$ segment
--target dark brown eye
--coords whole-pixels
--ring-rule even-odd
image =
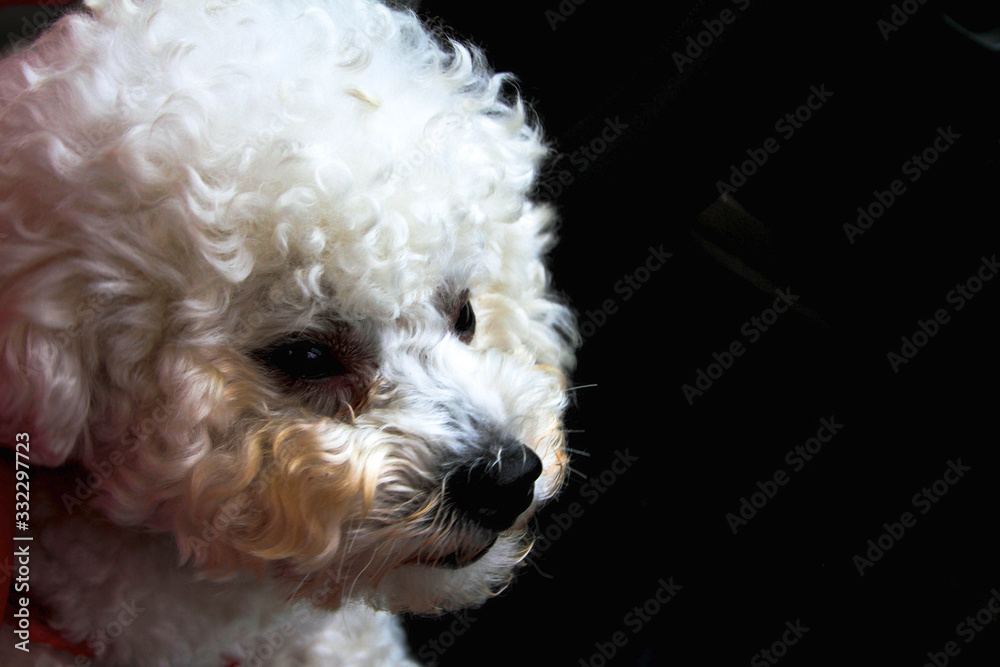
[[[267,354],[266,359],[269,364],[293,379],[302,380],[318,380],[343,374],[347,372],[343,365],[330,348],[322,344],[306,340],[298,340],[275,347]]]
[[[474,310],[470,301],[466,300],[459,310],[453,326],[453,330],[460,340],[467,343],[471,341],[475,333],[476,325],[476,319]]]

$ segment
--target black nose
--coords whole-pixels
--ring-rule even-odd
[[[518,443],[502,447],[498,454],[488,458],[483,458],[455,469],[447,478],[445,492],[447,501],[466,517],[487,529],[499,531],[510,527],[521,513],[529,507],[533,499],[534,483],[541,473],[543,467],[540,459],[530,448]]]

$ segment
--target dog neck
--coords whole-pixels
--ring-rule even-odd
[[[34,654],[47,648],[73,656],[119,663],[117,656],[130,656],[130,664],[149,664],[165,656],[168,663],[236,667],[240,653],[251,653],[262,635],[274,634],[292,620],[283,594],[271,585],[251,577],[227,582],[204,581],[194,569],[180,565],[171,536],[112,524],[85,507],[69,505],[60,499],[77,484],[81,470],[71,467],[59,469],[31,467],[27,486],[18,486],[15,454],[4,451],[0,457],[0,514],[0,585],[3,591],[5,637],[13,636]],[[315,618],[300,613],[295,619],[295,639],[306,638]],[[30,513],[22,525],[19,505],[26,487],[30,493]],[[7,645],[0,650],[0,664],[21,652]],[[171,637],[163,637],[163,627],[174,629]]]

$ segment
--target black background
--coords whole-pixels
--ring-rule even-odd
[[[947,295],[997,253],[997,57],[946,25],[944,12],[976,30],[1000,25],[985,3],[907,3],[912,15],[893,13],[893,3],[693,3],[533,2],[477,3],[424,0],[420,10],[485,48],[498,70],[515,72],[561,158],[550,167],[538,195],[560,208],[561,243],[551,256],[556,284],[574,304],[588,332],[574,377],[575,403],[567,418],[575,472],[560,499],[537,516],[538,531],[552,536],[510,589],[478,610],[409,624],[414,651],[431,665],[629,665],[925,665],[933,655],[954,665],[996,664],[1000,619],[984,611],[979,631],[958,624],[986,607],[1000,582],[997,542],[998,475],[994,460],[997,365],[996,310],[1000,281],[987,282],[962,308]],[[733,195],[762,228],[699,216],[720,194],[717,184],[773,136],[781,147]],[[692,403],[681,390],[736,340],[746,350]],[[789,479],[735,535],[726,519],[781,469]],[[897,179],[907,188],[852,244],[844,228]],[[824,417],[844,426],[799,472],[785,461],[786,453],[815,436]],[[950,317],[914,356],[895,370],[888,359],[940,308]],[[797,304],[751,343],[743,326],[773,305],[775,288],[789,289]],[[861,576],[855,561],[906,511],[916,520]],[[809,99],[811,85],[833,93],[790,138],[774,125]],[[940,130],[960,135],[914,183],[903,164],[932,145]],[[674,61],[728,7],[736,18],[688,64]],[[913,499],[960,460],[969,470],[933,503]],[[761,652],[786,637],[786,621],[809,629],[769,663]],[[673,256],[655,273],[638,270],[659,246]],[[665,606],[651,601],[670,578],[682,587]],[[615,474],[616,452],[627,452],[638,461]],[[622,129],[612,142],[598,142],[609,120]],[[619,280],[649,278],[629,296]],[[645,605],[655,613],[643,620],[632,611]],[[578,150],[601,149],[592,161]],[[610,298],[614,313],[597,314]],[[943,653],[951,640],[958,655]]]

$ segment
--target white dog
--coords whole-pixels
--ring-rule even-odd
[[[36,42],[0,62],[0,458],[31,495],[16,533],[30,576],[13,587],[0,640],[2,665],[411,665],[394,611],[431,613],[480,603],[506,586],[530,547],[529,517],[560,488],[567,465],[561,421],[576,337],[572,314],[553,294],[542,257],[551,244],[552,211],[528,198],[546,148],[520,100],[476,51],[430,33],[414,15],[363,0],[91,0],[85,10],[62,18]]]

